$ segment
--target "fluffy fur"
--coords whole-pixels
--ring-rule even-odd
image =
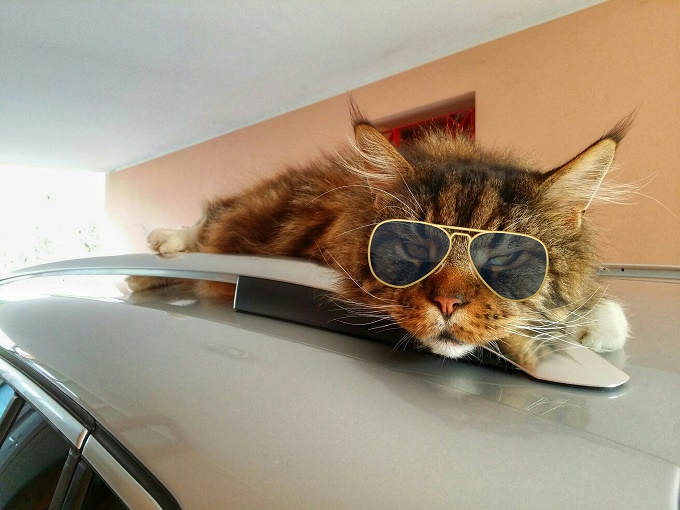
[[[618,145],[630,122],[623,122],[564,165],[544,173],[506,155],[487,152],[469,140],[438,131],[430,131],[398,152],[368,121],[355,112],[354,119],[355,145],[303,168],[294,168],[235,196],[214,200],[205,205],[203,217],[193,228],[156,230],[149,235],[149,245],[158,252],[198,251],[212,253],[244,253],[299,257],[324,261],[341,275],[339,299],[348,312],[366,316],[390,317],[423,347],[447,357],[461,357],[480,345],[495,346],[505,356],[531,367],[546,347],[564,348],[578,342],[597,350],[620,349],[627,337],[627,323],[620,306],[607,297],[596,276],[597,263],[592,228],[585,214],[612,163]],[[390,217],[487,230],[505,230],[533,235],[547,245],[550,261],[546,284],[536,296],[523,302],[506,301],[492,293],[476,276],[467,260],[465,238],[453,237],[453,248],[442,268],[418,284],[402,289],[388,287],[374,279],[367,262],[367,245],[373,226]],[[204,281],[195,283],[199,296],[231,295],[231,288],[219,283]],[[128,281],[134,291],[169,283],[158,279],[133,277]],[[456,296],[457,302],[445,309],[439,298]]]

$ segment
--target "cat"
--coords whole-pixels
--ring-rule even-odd
[[[585,215],[614,159],[616,149],[629,127],[631,119],[624,119],[612,130],[562,166],[546,172],[539,171],[507,153],[487,152],[466,136],[453,137],[445,131],[430,130],[398,150],[353,106],[354,143],[305,167],[290,169],[237,195],[208,202],[197,225],[180,229],[154,229],[147,238],[152,250],[164,255],[176,252],[239,253],[296,257],[325,262],[341,276],[337,295],[346,308],[359,314],[390,318],[408,332],[408,337],[433,353],[454,359],[471,353],[479,345],[489,346],[521,366],[533,367],[546,348],[560,349],[578,343],[600,352],[622,348],[629,332],[623,308],[607,295],[598,280],[594,228]],[[411,220],[463,228],[463,234],[451,235],[450,250],[443,263],[423,279],[409,286],[393,286],[378,279],[367,259],[368,246],[374,226],[389,219]],[[482,280],[466,250],[477,231],[510,231],[536,238],[547,248],[548,258],[545,279],[536,294],[524,300],[503,298]],[[220,282],[196,281],[194,287],[199,296],[231,296],[232,288]],[[135,292],[172,282],[156,277],[129,277],[129,287]]]

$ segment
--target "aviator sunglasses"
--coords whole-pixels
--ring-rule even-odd
[[[467,253],[474,271],[484,284],[495,294],[507,300],[518,301],[529,299],[539,292],[545,282],[549,260],[546,246],[537,238],[524,234],[501,231],[491,231],[434,224],[413,220],[391,219],[380,223],[373,229],[368,246],[368,260],[371,271],[376,279],[390,287],[403,288],[416,284],[440,268],[452,249],[454,236],[467,239]]]

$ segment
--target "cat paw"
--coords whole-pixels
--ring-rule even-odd
[[[518,335],[512,334],[505,338],[497,340],[497,344],[498,348],[504,357],[526,370],[534,370],[540,357],[546,352],[546,348],[542,342],[537,340]]]
[[[132,292],[140,292],[151,289],[167,285],[169,281],[169,278],[145,276],[128,276],[125,281]]]
[[[150,233],[147,239],[150,248],[154,251],[160,254],[169,254],[186,251],[188,247],[187,238],[187,229],[177,229],[157,228]]]
[[[588,316],[588,320],[593,323],[588,327],[580,341],[584,345],[598,352],[612,351],[620,349],[624,346],[629,332],[629,326],[621,305],[613,301],[607,300],[602,300],[592,311]]]

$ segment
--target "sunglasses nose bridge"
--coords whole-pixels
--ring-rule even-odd
[[[453,232],[449,234],[450,244],[449,256],[454,250],[454,238],[463,238],[465,245],[465,251],[469,251],[469,247],[472,237],[468,233],[462,232]]]
[[[469,243],[472,238],[471,235],[465,232],[460,232],[455,231],[446,234],[448,235],[450,240],[453,241],[454,236],[455,237],[463,237],[467,238],[468,242]]]
[[[461,267],[461,263],[467,264],[467,260],[469,259],[469,246],[472,238],[467,232],[452,231],[454,232],[446,232],[449,239],[449,247],[445,257],[442,260],[440,265],[444,263],[445,259],[450,261],[446,263],[454,266]],[[462,246],[454,240],[458,238],[462,238],[465,244]]]

